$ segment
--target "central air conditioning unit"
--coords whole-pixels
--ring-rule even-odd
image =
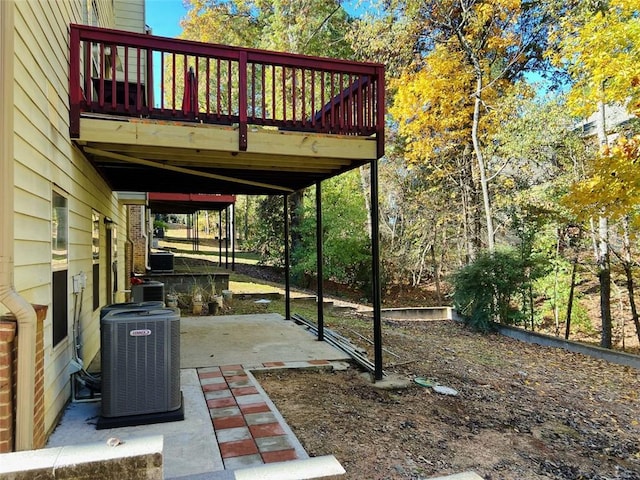
[[[159,272],[172,273],[174,270],[174,254],[171,252],[156,252],[149,255],[149,260],[150,268],[152,272]]]
[[[142,284],[132,285],[131,289],[132,295],[132,299],[134,303],[157,301],[164,302],[164,283],[157,281],[151,281],[145,280]]]
[[[149,310],[161,308],[164,308],[165,306],[164,302],[160,301],[148,301],[144,302],[130,302],[110,304],[100,309],[100,319],[102,320],[106,315],[115,310]]]
[[[102,398],[101,415],[97,423],[97,429],[184,420],[184,413],[180,383],[180,311],[172,308],[152,308],[148,309],[115,309],[105,315],[101,320],[101,342]]]

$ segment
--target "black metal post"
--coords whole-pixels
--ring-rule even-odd
[[[228,269],[229,265],[229,238],[230,234],[229,221],[229,207],[225,208],[225,269]]]
[[[195,251],[199,251],[199,234],[198,229],[199,211],[196,211],[194,214],[193,229],[194,227],[193,242],[193,250]]]
[[[290,234],[289,230],[290,226],[289,215],[289,209],[288,204],[289,198],[286,193],[283,197],[284,233],[284,259],[285,269],[284,273],[285,279],[285,318],[290,321],[291,317],[291,306],[290,283]]]
[[[217,212],[219,213],[218,230],[218,239],[219,255],[218,266],[221,267],[222,263],[222,211],[220,210]]]
[[[374,376],[375,380],[382,380],[383,376],[383,358],[381,316],[381,296],[380,271],[379,219],[378,188],[378,169],[377,160],[370,161],[370,191],[371,197],[370,201],[371,209],[372,277],[373,322],[374,334],[374,363],[375,369]]]
[[[231,226],[231,231],[232,253],[232,271],[235,271],[235,258],[236,236],[236,227],[235,208],[235,204],[231,204],[231,219],[232,217]]]
[[[317,289],[318,341],[324,341],[324,321],[323,314],[324,310],[323,291],[323,237],[322,212],[322,201],[321,182],[316,182],[316,231],[317,253]]]

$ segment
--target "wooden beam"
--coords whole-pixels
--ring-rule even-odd
[[[160,163],[139,158],[120,154],[98,149],[90,147],[84,147],[84,151],[90,154],[113,159],[125,162],[148,166],[153,168],[157,168],[197,176],[219,180],[240,184],[261,187],[283,192],[292,193],[292,189],[276,185],[269,184],[220,175],[207,172],[203,172],[191,169]]]
[[[161,123],[146,119],[113,120],[82,117],[80,121],[80,131],[79,144],[94,143],[110,143],[153,147],[194,149],[204,152],[217,151],[245,155],[238,148],[238,127],[184,123]],[[324,159],[329,158],[353,161],[368,161],[377,159],[376,138],[325,134],[309,132],[293,132],[262,128],[250,128],[247,135],[247,154],[308,159]]]
[[[137,157],[149,160],[166,161],[191,165],[240,169],[261,169],[293,171],[325,171],[329,172],[349,165],[353,162],[347,159],[325,158],[320,159],[314,158],[287,157],[259,154],[250,154],[242,153],[237,155],[226,152],[208,151],[180,148],[151,147],[132,145],[107,143],[103,144],[95,142],[85,143],[86,146]]]

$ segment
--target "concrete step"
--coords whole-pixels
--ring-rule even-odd
[[[472,471],[471,471],[445,476],[435,477],[430,480],[484,480],[479,475]]]
[[[304,459],[267,464],[260,466],[236,470],[234,472],[235,476],[235,480],[301,480],[312,479],[345,474],[345,470],[333,455],[326,455],[328,456],[315,457]]]

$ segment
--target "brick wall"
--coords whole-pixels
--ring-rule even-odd
[[[128,236],[132,246],[132,256],[133,272],[143,274],[146,272],[146,266],[147,248],[145,234],[147,232],[144,220],[145,211],[145,207],[140,205],[128,205],[129,227]]]
[[[43,448],[46,443],[46,434],[44,426],[44,416],[45,410],[44,397],[44,344],[43,327],[47,312],[47,306],[41,305],[33,305],[37,316],[36,339],[36,364],[34,417],[34,442],[33,449]]]
[[[14,448],[15,419],[16,411],[16,400],[15,396],[17,381],[17,350],[19,330],[14,315],[6,315],[0,319],[0,453],[12,452]],[[43,327],[47,311],[47,306],[41,305],[34,305],[37,320],[36,329],[36,370],[34,382],[34,393],[35,397],[34,410],[34,448],[43,448],[46,443],[46,433],[44,427],[44,348]]]
[[[14,359],[14,350],[16,327],[16,321],[0,319],[0,453],[12,452],[14,448],[14,443],[13,439],[14,431],[14,414],[13,403],[14,387],[13,379]]]

